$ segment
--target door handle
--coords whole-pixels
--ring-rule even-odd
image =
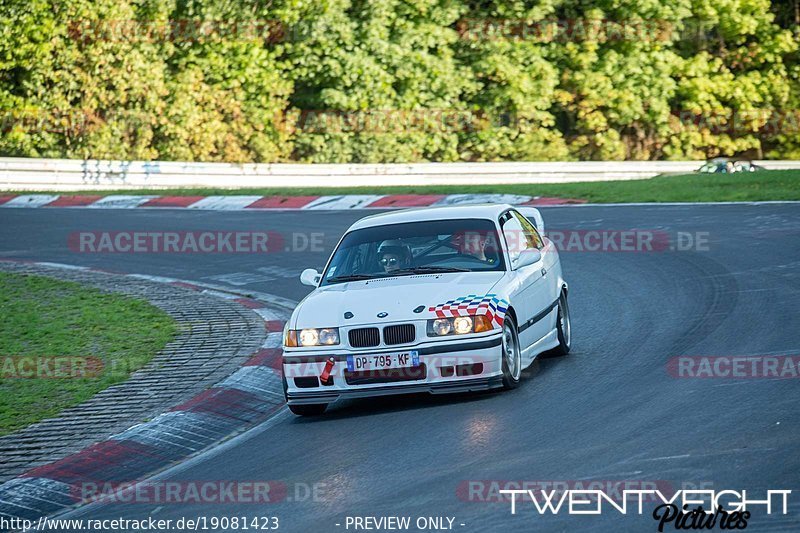
[[[541,269],[541,273],[544,277],[547,273],[547,272],[546,268],[542,267]]]

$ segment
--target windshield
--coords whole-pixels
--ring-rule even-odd
[[[494,223],[489,220],[471,219],[429,221],[378,226],[353,231],[347,234],[335,252],[323,277],[322,285],[381,277],[444,272],[503,271],[505,267]]]

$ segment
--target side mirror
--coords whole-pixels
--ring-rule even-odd
[[[537,249],[532,249],[521,252],[515,264],[515,268],[520,268],[534,264],[540,261],[542,257],[541,252]]]
[[[319,284],[321,276],[315,269],[309,268],[302,271],[300,275],[300,280],[302,284],[310,286],[317,287]]]

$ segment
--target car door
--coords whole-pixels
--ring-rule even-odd
[[[548,300],[550,291],[545,280],[546,270],[543,260],[524,266],[519,265],[521,255],[527,250],[541,246],[541,240],[537,243],[536,234],[532,234],[523,224],[524,217],[514,211],[509,211],[501,217],[500,223],[510,262],[512,282],[511,286],[512,300],[511,304],[517,312],[519,338],[521,347],[525,349],[540,339],[549,332],[547,321],[539,318],[549,304]]]
[[[534,241],[542,256],[542,264],[543,268],[542,273],[547,290],[546,295],[546,301],[548,305],[542,312],[550,310],[542,320],[546,325],[545,334],[555,328],[557,317],[555,310],[556,303],[560,294],[560,289],[559,280],[561,276],[560,265],[558,253],[553,242],[543,237],[532,222],[517,212],[516,215],[520,217],[520,221],[526,234],[530,236]]]

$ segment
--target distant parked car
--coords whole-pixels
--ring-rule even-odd
[[[758,170],[764,170],[764,167],[755,164],[747,160],[733,160],[726,158],[716,158],[706,162],[698,171],[701,173],[725,173],[748,172],[754,172]]]

